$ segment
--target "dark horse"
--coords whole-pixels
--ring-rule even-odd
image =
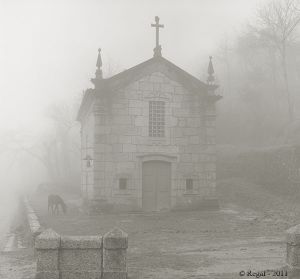
[[[65,203],[62,198],[58,195],[49,195],[48,198],[48,213],[51,209],[51,213],[54,214],[59,214],[59,205],[65,215],[67,211],[67,207]]]

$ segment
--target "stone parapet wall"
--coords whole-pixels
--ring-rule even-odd
[[[37,237],[35,245],[37,256],[37,266],[36,279],[123,279],[127,279],[127,269],[126,256],[128,244],[128,235],[121,230],[116,228],[103,236],[61,236],[51,229],[47,229]]]
[[[31,237],[31,242],[33,246],[36,238],[42,231],[43,230],[41,226],[37,216],[35,212],[29,202],[27,198],[24,198],[22,202],[23,204],[22,208],[24,208],[25,214],[26,224],[29,229]]]
[[[286,239],[287,237],[287,255],[286,260],[288,272],[288,278],[291,279],[300,279],[300,225],[297,225],[287,230]]]

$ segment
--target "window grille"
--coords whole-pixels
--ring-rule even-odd
[[[165,135],[165,102],[161,101],[150,101],[149,104],[149,136],[152,137],[164,137]]]

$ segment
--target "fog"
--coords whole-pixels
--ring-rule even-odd
[[[47,180],[43,166],[32,156],[23,150],[24,144],[31,147],[37,145],[40,138],[52,133],[53,125],[46,112],[54,104],[68,104],[71,108],[74,117],[84,89],[91,87],[89,80],[94,74],[98,46],[102,48],[103,70],[105,76],[119,72],[151,57],[154,44],[154,31],[150,27],[155,15],[159,15],[165,27],[161,34],[161,43],[165,57],[198,77],[205,77],[207,57],[216,53],[221,40],[227,37],[234,37],[243,24],[252,18],[260,1],[247,0],[181,1],[132,1],[12,1],[0,0],[1,47],[0,86],[1,182],[1,196],[15,188],[21,189],[34,188],[40,182]]]
[[[95,74],[98,47],[102,48],[103,76],[107,77],[129,68],[152,57],[155,40],[154,30],[149,26],[154,20],[154,16],[158,15],[165,26],[160,35],[163,56],[205,82],[209,54],[213,56],[216,77],[219,85],[218,93],[224,97],[218,105],[219,113],[217,142],[221,145],[240,146],[264,146],[297,141],[298,113],[299,70],[298,29],[293,31],[294,37],[288,40],[286,61],[289,81],[289,89],[294,104],[293,121],[289,121],[286,102],[285,81],[282,71],[282,61],[273,44],[262,39],[257,30],[265,28],[259,19],[258,10],[270,1],[258,0],[189,0],[185,1],[173,0],[160,1],[156,0],[72,1],[42,1],[0,0],[0,31],[1,35],[0,56],[0,165],[1,172],[0,181],[0,213],[14,208],[18,194],[36,191],[39,185],[45,183],[61,183],[78,189],[80,183],[79,138],[80,127],[75,118],[84,90],[92,86],[90,80]],[[48,155],[49,151],[56,152],[59,156]],[[2,218],[10,214],[1,214]],[[67,152],[65,146],[70,147]],[[293,138],[287,138],[292,134]]]
[[[85,186],[87,190],[93,183],[89,183],[89,165],[81,167],[80,125],[76,117],[85,90],[94,87],[90,80],[95,77],[98,48],[101,48],[103,77],[107,78],[152,58],[155,45],[154,17],[159,16],[164,27],[160,31],[160,43],[162,47],[162,56],[204,82],[207,82],[209,56],[213,57],[215,83],[219,86],[215,93],[224,97],[217,102],[217,128],[216,132],[217,156],[206,156],[205,151],[194,160],[191,151],[186,151],[186,162],[191,164],[197,174],[182,181],[191,183],[173,189],[185,191],[184,198],[188,199],[194,182],[203,174],[195,196],[199,194],[202,186],[214,191],[216,181],[217,195],[226,206],[221,219],[211,219],[216,228],[211,230],[210,217],[203,221],[194,211],[186,218],[175,212],[175,218],[170,218],[170,232],[181,233],[186,240],[192,235],[191,243],[199,240],[195,232],[222,232],[226,241],[232,225],[237,224],[249,213],[252,221],[263,220],[259,225],[265,224],[265,211],[277,213],[267,219],[285,224],[277,228],[280,233],[290,226],[300,222],[290,214],[295,204],[299,214],[300,155],[292,149],[300,144],[300,0],[111,0],[0,0],[0,250],[17,210],[19,196],[32,195],[33,204],[46,221],[60,220],[58,227],[68,233],[72,232],[73,224],[78,226],[79,232],[98,233],[99,222],[93,222],[94,230],[76,223],[78,216],[85,218],[84,203],[80,196],[81,170],[85,168]],[[46,200],[49,193],[62,194],[69,208],[66,216],[55,216],[47,211]],[[141,226],[131,215],[125,220],[116,215],[116,224],[132,225],[137,236],[146,221],[141,218]],[[243,224],[236,232],[239,238],[244,233],[251,235],[254,229]],[[130,176],[114,178],[119,183],[119,190],[123,190],[120,180],[125,184],[125,190]],[[268,154],[254,152],[286,147],[291,148]],[[149,228],[160,237],[160,227],[149,223],[145,230]],[[185,221],[190,223],[192,230],[191,235],[180,227]],[[202,167],[212,162],[212,170],[195,168],[196,162]],[[266,236],[272,228],[259,227],[262,236]],[[215,144],[213,134],[204,145]],[[250,151],[247,156],[234,156],[240,152]],[[225,211],[234,213],[227,221]],[[89,142],[86,135],[85,146],[87,151]],[[194,257],[207,257],[197,252]],[[269,253],[258,252],[267,258]],[[284,3],[291,3],[287,11]],[[130,247],[134,253],[140,249]],[[0,256],[0,268],[4,258]],[[265,201],[274,199],[274,204]],[[144,259],[142,254],[135,259]],[[226,226],[230,226],[227,231],[222,228]],[[181,251],[189,251],[184,246]],[[178,228],[173,230],[175,222]]]

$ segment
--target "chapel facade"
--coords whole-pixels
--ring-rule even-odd
[[[214,72],[211,56],[209,62],[207,82],[202,82],[163,57],[161,53],[158,36],[160,25],[156,16],[156,45],[153,58],[108,78],[103,79],[101,53],[99,48],[95,78],[91,80],[95,88],[86,89],[78,114],[78,119],[81,124],[81,158],[82,162],[81,185],[82,196],[88,204],[96,206],[110,205],[113,209],[126,210],[159,211],[163,210],[180,209],[214,208],[218,206],[215,190],[216,184],[216,103],[221,97],[216,94],[217,87],[214,83]]]

